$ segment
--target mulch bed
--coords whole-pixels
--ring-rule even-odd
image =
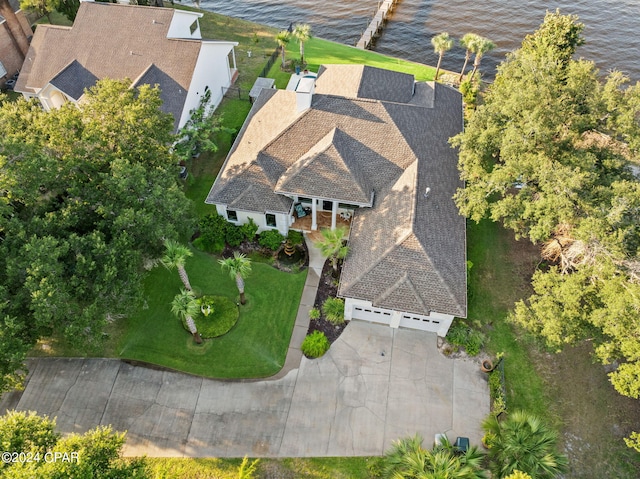
[[[323,332],[331,344],[336,341],[343,331],[348,323],[336,326],[325,319],[322,310],[322,305],[327,298],[331,297],[335,297],[337,293],[338,281],[333,275],[333,269],[328,259],[324,265],[320,279],[315,301],[313,306],[321,311],[321,317],[316,320],[311,320],[307,334],[311,334],[315,330]],[[338,275],[341,273],[341,267],[339,267]]]
[[[267,258],[274,258],[272,265],[275,268],[285,272],[292,272],[293,269],[290,265],[282,264],[277,260],[277,257],[279,250],[275,252],[268,248],[263,247],[256,241],[249,242],[244,240],[238,247],[232,247],[227,244],[221,254],[224,259],[233,257],[234,252],[239,252],[248,256],[254,253],[256,253]],[[307,247],[305,243],[296,246],[304,251],[304,263],[298,266],[297,270],[300,271],[308,267],[309,263],[309,256]]]

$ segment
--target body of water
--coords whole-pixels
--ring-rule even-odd
[[[587,43],[578,50],[578,55],[595,62],[602,72],[615,69],[623,72],[635,82],[640,80],[640,51],[638,37],[640,30],[640,0],[485,0],[474,2],[466,0],[401,0],[373,49],[381,53],[433,65],[438,62],[429,39],[444,30],[457,39],[469,32],[477,33],[494,41],[498,47],[483,58],[481,69],[490,80],[495,73],[496,65],[504,59],[506,53],[519,47],[524,36],[536,30],[544,18],[545,12],[559,8],[563,14],[576,14],[586,26],[584,33]],[[350,0],[330,2],[320,2],[316,0],[286,0],[277,2],[264,0],[202,0],[200,8],[280,28],[286,28],[291,22],[310,23],[313,35],[354,46],[371,19],[378,5],[378,0]],[[464,60],[464,49],[456,45],[443,59],[442,67],[454,71],[460,71]]]

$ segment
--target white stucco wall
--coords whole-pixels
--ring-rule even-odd
[[[434,332],[439,336],[445,337],[452,323],[454,316],[435,312],[431,312],[427,315],[422,315],[406,312],[374,307],[370,301],[351,298],[345,298],[345,320],[357,319],[389,325],[394,328],[402,327],[410,329],[416,329],[425,331]],[[363,311],[357,311],[356,308],[360,308]],[[370,313],[364,310],[370,310]]]
[[[268,226],[266,223],[266,215],[261,213],[236,210],[237,221],[230,221],[238,226],[249,222],[249,218],[252,218],[258,227],[258,233],[267,230],[277,229],[281,234],[285,236],[288,234],[289,224],[289,216],[281,213],[273,213],[276,218],[276,227]],[[225,205],[216,205],[216,209],[219,214],[229,221]]]
[[[211,92],[211,105],[214,110],[223,98],[223,87],[228,87],[231,85],[232,75],[227,56],[237,44],[236,42],[212,42],[204,41],[202,43],[181,117],[179,123],[178,128],[182,128],[189,118],[190,111],[198,107],[202,96],[205,92],[207,86]]]
[[[174,10],[174,14],[167,34],[167,38],[199,39],[201,39],[201,34],[198,19],[202,17],[202,13],[191,12],[179,10]],[[194,22],[198,22],[193,33],[191,31],[191,27]]]

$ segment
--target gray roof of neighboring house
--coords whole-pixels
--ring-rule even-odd
[[[321,69],[311,107],[302,113],[297,113],[295,92],[278,90],[260,94],[205,202],[212,204],[223,204],[232,209],[289,213],[292,201],[276,191],[350,202],[345,197],[364,199],[369,192],[376,192],[373,208],[358,208],[351,223],[350,252],[344,264],[339,291],[341,296],[371,301],[374,306],[418,313],[432,311],[466,317],[466,244],[465,219],[459,215],[452,198],[457,189],[463,186],[457,172],[457,152],[449,146],[448,139],[462,130],[462,102],[459,92],[439,84],[416,84],[415,95],[413,82],[399,82],[400,91],[393,95],[383,89],[364,88],[360,84],[366,69],[360,66],[332,65]],[[404,101],[384,101],[352,96],[355,86],[367,94]],[[388,77],[372,68],[364,82]],[[327,94],[332,85],[344,95]],[[332,80],[340,77],[350,79],[342,84]],[[431,193],[424,197],[427,186]]]
[[[49,82],[67,95],[77,101],[84,93],[84,90],[93,86],[99,79],[75,60],[74,60]]]
[[[82,2],[72,28],[49,25],[39,25],[32,42],[15,89],[22,92],[35,93],[64,72],[65,68],[74,62],[85,71],[99,79],[106,78],[140,80],[150,84],[158,83],[163,92],[163,110],[173,115],[179,121],[201,47],[201,40],[181,39],[168,39],[167,34],[174,13],[174,9],[93,2]],[[72,85],[72,77],[65,80],[66,88],[75,91],[85,86],[87,77],[83,75]]]
[[[9,4],[13,7],[14,12],[18,12],[20,9],[20,1],[18,0],[9,0]],[[1,14],[0,16],[0,23],[4,22],[6,20],[5,19]]]

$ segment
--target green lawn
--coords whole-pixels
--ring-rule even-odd
[[[151,270],[145,279],[145,304],[127,319],[126,333],[120,342],[118,356],[122,358],[142,361],[211,378],[253,378],[266,377],[276,373],[283,367],[307,271],[296,274],[283,273],[265,264],[253,263],[253,273],[246,280],[246,305],[240,307],[240,316],[237,324],[229,333],[219,338],[208,340],[202,345],[196,345],[191,336],[170,311],[170,303],[182,286],[177,273],[160,266]],[[234,281],[227,274],[222,272],[216,257],[194,250],[194,255],[187,261],[186,268],[195,292],[199,294],[212,294],[229,297],[237,302],[238,294]]]
[[[508,313],[517,300],[527,295],[528,289],[527,271],[521,271],[515,261],[519,246],[509,238],[512,234],[495,223],[486,220],[478,224],[468,221],[467,235],[468,259],[474,263],[469,276],[468,294],[469,306],[468,320],[482,328],[488,336],[488,349],[494,353],[505,352],[505,374],[507,389],[507,404],[510,409],[524,409],[551,420],[558,419],[550,417],[547,393],[543,382],[537,372],[528,352],[529,345],[513,330],[513,326],[507,322]]]
[[[390,70],[413,74],[417,81],[432,81],[436,73],[434,67],[384,55],[368,50],[364,50],[319,38],[313,38],[305,43],[305,60],[310,70],[316,72],[321,64],[364,64]],[[291,73],[282,72],[280,68],[282,60],[278,60],[273,66],[269,73],[269,77],[276,79],[276,87],[285,88]],[[292,40],[287,47],[286,60],[299,59],[299,44]]]

